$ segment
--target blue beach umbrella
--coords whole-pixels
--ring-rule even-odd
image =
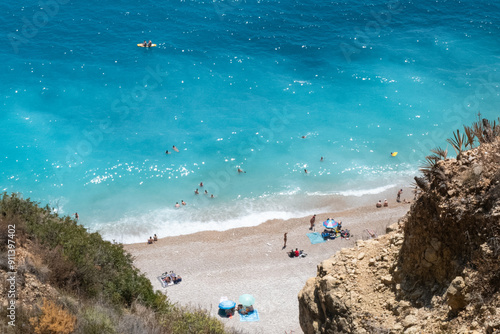
[[[254,304],[255,300],[255,299],[252,295],[248,294],[244,294],[239,297],[239,303],[243,305],[244,306],[251,306]]]
[[[235,308],[236,304],[234,301],[228,300],[226,300],[221,302],[220,301],[219,308],[224,310],[229,309]]]
[[[325,221],[324,220],[323,225],[327,228],[332,229],[337,227],[338,225],[338,224],[335,220],[331,219],[329,219]]]

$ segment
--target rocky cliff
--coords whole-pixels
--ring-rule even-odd
[[[446,153],[431,158],[422,178],[415,179],[423,191],[408,213],[397,225],[389,228],[387,234],[375,239],[364,241],[360,240],[354,249],[344,249],[318,265],[317,277],[309,279],[299,295],[300,321],[304,333],[500,333],[500,138],[482,141],[480,146],[468,151],[462,151],[460,143],[457,159],[446,159]]]

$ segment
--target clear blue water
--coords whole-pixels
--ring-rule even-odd
[[[479,110],[484,118],[495,118],[499,116],[500,5],[493,1],[247,1],[90,1],[85,3],[53,0],[41,5],[30,2],[3,3],[0,24],[5,42],[0,50],[1,125],[0,158],[0,191],[15,192],[53,206],[62,214],[79,213],[81,223],[111,239],[126,242],[143,241],[153,233],[162,236],[255,225],[270,218],[284,218],[344,208],[342,198],[378,192],[408,184],[431,147],[444,146],[452,131],[475,120]],[[135,46],[147,39],[159,45],[149,50]],[[174,203],[186,200],[187,206],[175,210]],[[205,189],[216,198],[202,194]],[[238,175],[237,167],[247,171]],[[171,151],[174,144],[181,152]]]

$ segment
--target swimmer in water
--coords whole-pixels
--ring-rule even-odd
[[[237,169],[238,173],[246,173],[246,172],[239,168]]]
[[[186,205],[186,204],[182,199],[181,203],[182,205]]]

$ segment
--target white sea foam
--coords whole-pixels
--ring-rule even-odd
[[[381,193],[392,188],[398,187],[397,186],[397,184],[391,184],[387,185],[374,188],[368,189],[355,189],[343,191],[338,192],[337,194],[344,196],[351,196],[360,197],[366,195],[372,195]]]
[[[151,235],[156,234],[160,237],[175,236],[195,233],[202,231],[222,231],[234,228],[255,226],[272,219],[281,219],[285,220],[295,217],[310,215],[312,211],[301,212],[297,211],[277,211],[243,212],[232,217],[226,217],[214,215],[213,218],[204,219],[203,215],[213,213],[208,210],[186,210],[186,208],[179,209],[166,209],[158,210],[142,215],[124,217],[118,221],[105,224],[99,223],[100,228],[99,231],[106,240],[113,240],[123,243],[130,243],[145,242]]]

